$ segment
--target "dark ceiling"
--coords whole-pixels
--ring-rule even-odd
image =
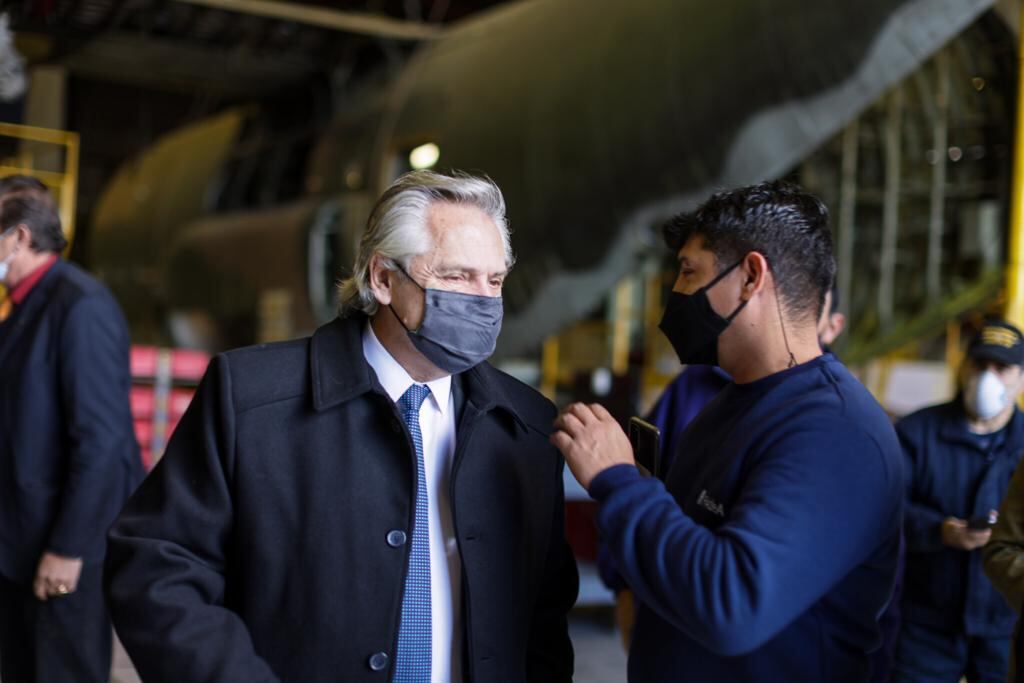
[[[416,42],[336,30],[298,20],[260,16],[259,5],[275,5],[286,13],[312,8],[339,13],[354,13],[364,18],[440,27],[497,4],[502,0],[342,0],[334,3],[314,0],[302,3],[231,0],[231,4],[248,11],[228,11],[196,2],[167,0],[1,0],[0,8],[10,16],[18,47],[31,63],[57,63],[65,65],[74,77],[132,85],[152,90],[197,93],[216,100],[234,100],[262,96],[311,78],[326,78],[335,81],[356,78],[378,66],[399,63],[414,49]]]
[[[500,4],[505,0],[357,0],[288,2],[273,0],[0,0],[0,10],[9,16],[17,48],[30,65],[61,66],[66,75],[64,127],[81,134],[77,216],[78,229],[72,257],[87,264],[91,212],[103,188],[123,162],[150,146],[163,134],[232,105],[257,103],[262,114],[263,128],[278,136],[312,137],[328,119],[332,110],[354,92],[352,86],[371,77],[385,77],[399,70],[420,42],[416,40],[389,38],[363,31],[337,30],[297,19],[292,20],[259,15],[262,8],[298,14],[321,11],[329,20],[353,18],[405,28],[436,31],[471,14]],[[24,100],[0,109],[0,120],[20,121]],[[252,11],[230,11],[206,5],[235,5]]]

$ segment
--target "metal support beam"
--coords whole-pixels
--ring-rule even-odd
[[[1009,252],[1007,256],[1006,287],[1006,303],[1005,318],[1019,327],[1024,323],[1024,30],[1020,30],[1019,38],[1017,112],[1010,214],[1009,237]],[[1024,3],[1021,3],[1020,12],[1021,24],[1024,28]]]
[[[894,318],[895,272],[898,241],[900,192],[901,188],[903,96],[902,85],[897,85],[888,96],[885,129],[885,187],[884,192],[882,238],[879,271],[878,312],[881,329],[885,331],[891,328]]]
[[[841,301],[846,302],[845,311],[849,314],[852,310],[852,283],[855,237],[855,210],[856,206],[859,129],[858,119],[854,119],[843,131],[842,142],[841,177],[838,223],[837,270],[837,285]]]
[[[443,34],[441,27],[424,23],[399,20],[379,15],[330,9],[274,0],[176,0],[185,3],[251,15],[296,22],[334,30],[396,40],[416,41],[437,39]]]
[[[940,275],[942,251],[942,238],[944,227],[944,214],[947,162],[950,88],[950,54],[944,49],[937,53],[935,61],[937,74],[935,110],[936,114],[933,125],[933,138],[932,147],[936,155],[932,173],[927,257],[926,266],[926,293],[929,301],[935,301],[941,294],[941,279]]]
[[[611,364],[613,373],[620,376],[625,375],[628,371],[631,331],[634,314],[633,297],[634,293],[633,282],[633,276],[627,276],[615,287],[611,324]]]

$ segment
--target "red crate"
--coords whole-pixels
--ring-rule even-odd
[[[140,457],[145,471],[149,471],[153,465],[153,461],[151,449],[147,446],[140,446]]]
[[[156,347],[146,346],[132,346],[130,352],[130,363],[131,375],[134,377],[152,377],[156,374],[158,350]]]
[[[141,445],[148,448],[152,442],[153,430],[153,425],[151,421],[147,419],[135,419],[134,424],[136,437],[140,444]]]
[[[185,381],[198,382],[205,372],[210,360],[209,355],[204,352],[184,349],[177,349],[172,352],[171,359],[171,374],[173,379],[177,381]]]
[[[180,419],[176,418],[169,418],[167,423],[167,427],[166,438],[169,441],[180,421]]]
[[[169,421],[177,421],[184,413],[190,404],[194,394],[194,390],[185,388],[173,388],[170,393],[167,412]]]
[[[135,424],[136,435],[142,448],[142,458],[148,470],[162,455],[165,445],[191,401],[195,391],[195,386],[205,373],[210,357],[207,353],[195,350],[160,348],[149,346],[132,346],[130,359],[133,385],[130,391],[131,408]]]
[[[153,417],[155,406],[155,398],[153,388],[148,386],[132,386],[130,389],[130,407],[133,418],[138,419],[148,419]]]

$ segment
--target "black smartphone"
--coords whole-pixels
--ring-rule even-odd
[[[998,513],[995,511],[990,511],[988,514],[975,517],[968,520],[967,527],[972,530],[979,531],[991,528],[996,522],[998,518]]]
[[[660,430],[652,424],[638,417],[631,417],[629,425],[629,436],[633,449],[635,461],[643,474],[656,477],[660,476]]]

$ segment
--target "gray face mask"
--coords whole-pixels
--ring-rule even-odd
[[[433,289],[424,289],[399,266],[399,270],[412,282],[424,292],[425,298],[424,316],[418,330],[409,330],[390,304],[392,312],[407,332],[414,346],[437,367],[452,374],[457,374],[477,365],[493,355],[503,316],[503,306],[501,297],[490,297]]]

